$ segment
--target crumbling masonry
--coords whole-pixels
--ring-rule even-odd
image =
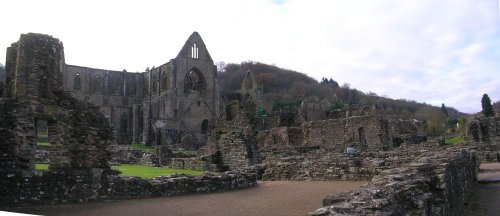
[[[65,65],[63,47],[59,40],[47,35],[29,33],[21,35],[20,40],[7,49],[5,80],[6,86],[0,102],[0,207],[21,204],[35,203],[39,204],[73,202],[84,202],[90,200],[138,198],[204,192],[232,190],[256,185],[256,174],[233,171],[216,176],[209,174],[197,177],[189,176],[171,176],[148,180],[135,177],[120,177],[109,165],[111,145],[115,143],[116,131],[112,124],[116,114],[105,115],[107,107],[116,110],[114,106],[105,106],[104,110],[96,104],[95,98],[105,101],[114,97],[112,104],[122,101],[120,115],[127,113],[118,126],[124,128],[123,132],[129,132],[131,113],[138,98],[123,96],[129,93],[124,86],[134,86],[132,93],[140,86],[128,82],[125,78],[135,77],[136,81],[141,80],[140,76],[166,74],[157,69],[141,75],[109,72],[86,69],[76,72],[77,67]],[[202,126],[209,124],[205,120],[215,113],[215,99],[209,97],[214,95],[214,75],[211,60],[198,34],[194,33],[175,61],[173,60],[168,64],[186,68],[169,71],[175,76],[164,83],[174,83],[171,87],[157,88],[154,92],[156,102],[170,105],[165,99],[177,100],[172,107],[179,108],[179,113],[172,119],[162,119],[146,110],[147,121],[155,120],[153,125],[158,126],[156,132],[148,129],[149,133],[157,133],[159,128],[168,127],[172,121],[187,133],[195,131],[204,132]],[[37,121],[46,121],[48,129],[48,139],[51,143],[49,171],[35,171],[35,148],[37,140]],[[77,92],[68,92],[68,85],[84,93],[89,89],[95,89],[102,92],[89,98]],[[109,85],[103,81],[114,75],[118,75],[119,84]],[[184,87],[177,90],[175,83],[177,74]],[[106,93],[115,87],[122,89],[113,96]],[[160,145],[159,152],[166,150],[165,145]],[[158,109],[154,105],[148,106],[149,110]],[[198,44],[195,49],[190,49],[192,43]],[[197,53],[188,59],[191,50]],[[158,157],[160,162],[169,158]],[[146,137],[159,139],[158,135]],[[75,72],[71,78],[65,75]],[[193,134],[194,138],[197,142],[197,133]],[[205,68],[207,61],[211,67]],[[161,127],[160,121],[166,121]],[[200,72],[207,71],[207,75]]]
[[[137,73],[129,73],[125,71],[113,71],[65,64],[64,60],[58,62],[58,76],[54,81],[47,77],[49,82],[57,82],[57,87],[60,92],[64,92],[81,101],[89,102],[99,108],[111,122],[112,130],[112,135],[116,137],[117,144],[141,143],[158,145],[163,144],[179,144],[181,148],[195,150],[206,143],[208,126],[212,124],[219,111],[217,95],[216,68],[210,55],[203,41],[198,33],[194,32],[188,39],[177,56],[166,63]],[[6,68],[6,81],[7,89],[15,88],[12,64]],[[15,61],[17,57],[15,54],[17,47],[13,46],[10,50],[6,61]],[[42,72],[47,69],[42,66],[28,69]],[[63,52],[61,44],[57,52]],[[45,53],[37,52],[40,56]],[[39,47],[34,47],[35,52]]]

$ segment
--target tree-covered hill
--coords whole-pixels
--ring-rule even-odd
[[[384,117],[390,119],[416,119],[422,121],[429,132],[436,133],[441,133],[448,129],[453,129],[461,119],[467,116],[467,114],[462,113],[452,107],[448,107],[444,104],[440,107],[405,99],[393,99],[377,95],[371,92],[366,93],[353,88],[347,83],[340,85],[335,81],[333,77],[323,78],[320,82],[303,73],[262,63],[249,61],[238,64],[231,63],[229,64],[219,63],[219,82],[223,91],[229,92],[238,90],[247,70],[251,70],[255,75],[256,82],[263,86],[265,108],[268,111],[280,109],[283,106],[291,106],[298,105],[303,98],[310,96],[317,96],[325,101],[328,105],[328,109],[336,109],[351,105],[368,105],[375,106],[384,113]]]

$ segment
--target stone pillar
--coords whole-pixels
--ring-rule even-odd
[[[151,145],[151,139],[150,141],[151,136],[151,132],[150,130],[152,129],[150,123],[151,125],[151,119],[150,106],[149,101],[144,103],[143,104],[143,135],[142,133],[143,138],[142,140],[145,145]]]
[[[140,125],[142,124],[143,126],[143,122],[139,122],[143,119],[143,115],[142,108],[143,106],[139,104],[134,104],[132,110],[132,123],[133,137],[132,142],[134,143],[138,143],[142,142],[143,138],[142,129]]]

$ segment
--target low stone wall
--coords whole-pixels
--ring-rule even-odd
[[[111,163],[114,164],[139,164],[145,152],[142,150],[136,149],[132,149],[125,145],[114,145],[110,147],[111,157]]]
[[[486,163],[496,162],[500,162],[500,139],[495,142],[470,142],[468,141],[464,143],[459,144],[464,147],[475,147],[477,150],[477,156],[480,161]]]
[[[319,149],[307,152],[264,152],[265,158],[262,162],[263,170],[262,179],[274,181],[281,180],[312,180],[316,181],[333,180],[370,180],[376,175],[385,170],[403,166],[413,161],[417,158],[432,155],[441,148],[436,139],[419,145],[404,145],[392,151],[382,151],[364,152],[358,153],[353,157],[347,154],[332,152],[323,149]]]
[[[198,158],[172,158],[169,165],[170,168],[184,169],[199,170],[203,170],[203,161]]]
[[[235,171],[227,172],[217,176],[214,176],[208,173],[201,176],[174,175],[166,177],[159,177],[152,179],[143,179],[136,177],[124,177],[103,173],[103,169],[89,169],[91,170],[35,171],[30,173],[24,172],[4,171],[0,172],[0,206],[9,206],[23,204],[45,204],[66,203],[83,202],[97,200],[133,199],[137,198],[159,197],[193,193],[200,193],[230,190],[251,187],[257,185],[257,175],[253,173],[247,173]]]
[[[328,196],[323,201],[324,207],[308,214],[317,216],[336,215],[458,215],[476,179],[479,163],[474,150],[455,148],[447,148],[432,155],[420,158],[404,167],[385,170],[379,175],[373,178],[371,182],[359,190]]]

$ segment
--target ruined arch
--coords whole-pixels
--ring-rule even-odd
[[[202,74],[198,69],[194,68],[193,67],[186,75],[184,79],[184,93],[188,93],[192,91],[196,91],[201,93],[205,91],[206,84],[205,80]]]

